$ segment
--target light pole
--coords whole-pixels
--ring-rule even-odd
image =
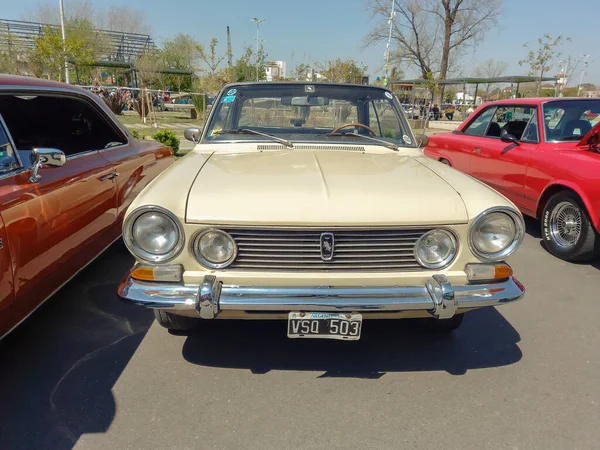
[[[258,82],[259,80],[259,24],[265,21],[266,20],[265,18],[259,19],[255,17],[251,20],[256,23],[256,78]]]
[[[63,44],[63,48],[65,51],[65,60],[64,64],[65,72],[65,79],[66,83],[70,83],[70,79],[68,63],[66,52],[66,35],[65,28],[64,13],[63,0],[59,0],[60,11],[61,27]]]
[[[393,21],[395,14],[395,0],[392,0],[392,8],[390,16],[388,20],[389,24],[389,31],[388,40],[386,46],[386,51],[385,58],[386,56],[385,69],[385,73],[384,82],[387,88],[388,81],[389,65],[390,53],[390,49],[391,39],[392,35]]]
[[[584,64],[583,68],[581,72],[580,81],[578,87],[577,94],[578,98],[580,95],[581,87],[583,79],[584,74],[587,67],[587,58],[591,57],[590,56],[589,54],[585,55],[581,55],[584,59]]]

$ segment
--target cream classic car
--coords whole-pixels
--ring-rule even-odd
[[[427,137],[415,137],[394,94],[386,89],[364,85],[297,83],[245,83],[226,86],[216,100],[204,130],[188,129],[184,135],[197,144],[193,150],[161,174],[141,192],[128,210],[123,228],[124,242],[138,261],[118,287],[119,296],[135,304],[153,309],[158,323],[172,330],[189,330],[205,319],[287,319],[287,335],[292,338],[359,339],[363,319],[422,318],[435,329],[450,331],[459,327],[466,311],[520,300],[525,291],[505,261],[520,245],[524,236],[524,220],[512,202],[481,183],[423,155],[419,146]]]

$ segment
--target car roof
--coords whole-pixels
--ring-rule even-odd
[[[13,87],[38,88],[60,90],[68,90],[79,94],[84,93],[90,95],[87,91],[77,86],[72,85],[55,81],[49,80],[26,76],[8,75],[0,74],[0,89],[8,87]]]
[[[264,81],[256,81],[252,82],[237,82],[231,83],[223,87],[223,89],[227,89],[232,87],[247,86],[258,85],[256,86],[273,85],[308,85],[329,86],[352,87],[368,88],[377,89],[385,91],[390,91],[387,89],[382,87],[364,84],[341,83],[309,81],[270,81],[272,82]]]
[[[539,104],[552,101],[587,101],[600,100],[596,98],[570,97],[531,97],[529,98],[521,98],[511,99],[495,100],[483,103],[483,105],[487,106],[494,105],[524,105]]]

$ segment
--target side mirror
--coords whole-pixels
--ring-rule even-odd
[[[184,135],[185,139],[196,143],[200,142],[201,132],[199,128],[191,127],[193,128],[188,128],[184,130]]]
[[[42,178],[38,173],[39,169],[44,166],[55,167],[63,166],[66,162],[66,157],[63,151],[52,148],[36,148],[32,150],[30,156],[33,167],[33,172],[29,179],[29,181],[33,183],[38,181]]]
[[[514,135],[508,133],[501,135],[501,141],[505,143],[511,143],[517,145],[519,145],[519,142]]]
[[[428,136],[424,134],[416,134],[415,137],[419,148],[423,148],[427,146],[429,141]]]

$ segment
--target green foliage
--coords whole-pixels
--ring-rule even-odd
[[[102,42],[95,32],[93,24],[88,19],[74,19],[67,22],[68,31],[66,40],[64,44],[59,29],[47,26],[35,41],[35,46],[29,50],[28,58],[30,63],[30,69],[33,74],[39,77],[46,76],[56,80],[63,81],[64,69],[64,60],[74,61],[80,64],[81,69],[84,73],[91,70],[85,66],[96,60],[100,53]]]
[[[160,130],[156,132],[150,137],[155,140],[159,142],[172,148],[175,155],[179,150],[180,141],[172,130]]]
[[[204,94],[200,95],[193,95],[191,96],[192,102],[196,111],[197,114],[201,116],[204,111],[205,107],[208,107],[209,101],[208,94]]]
[[[204,48],[195,40],[190,35],[184,34],[180,34],[171,39],[165,41],[160,52],[160,57],[163,68],[175,70],[192,71],[196,69],[200,55],[204,53]],[[179,91],[189,91],[191,88],[190,76],[186,74],[179,75],[173,74],[168,74],[164,76],[164,84]]]
[[[248,81],[257,81],[257,75],[256,66],[258,61],[259,75],[259,80],[263,80],[266,79],[265,66],[266,55],[262,47],[259,48],[258,54],[254,51],[252,47],[248,46],[240,58],[236,62],[233,68],[233,81],[239,82]]]
[[[570,41],[571,38],[560,35],[555,38],[547,33],[537,40],[537,48],[529,50],[527,57],[519,62],[521,66],[525,65],[529,67],[529,74],[538,78],[536,91],[536,95],[539,95],[541,84],[541,79],[548,71],[552,69],[552,62],[560,57],[559,47],[566,41]],[[527,43],[522,46],[529,49],[529,44]]]
[[[292,73],[292,77],[293,79],[302,81],[308,79],[312,69],[309,65],[303,63],[299,63],[295,68]]]
[[[114,91],[109,94],[104,96],[103,100],[115,115],[122,115],[124,108],[128,100],[127,91],[120,89],[115,91]]]
[[[358,84],[361,83],[363,77],[367,70],[367,67],[362,65],[360,66],[353,60],[343,60],[339,58],[335,60],[326,62],[325,64],[319,63],[316,64],[323,76],[326,77],[326,81],[330,82],[349,83],[354,83]]]
[[[130,133],[134,138],[139,140],[143,140],[147,137],[146,136],[141,134],[136,130],[131,130]]]

